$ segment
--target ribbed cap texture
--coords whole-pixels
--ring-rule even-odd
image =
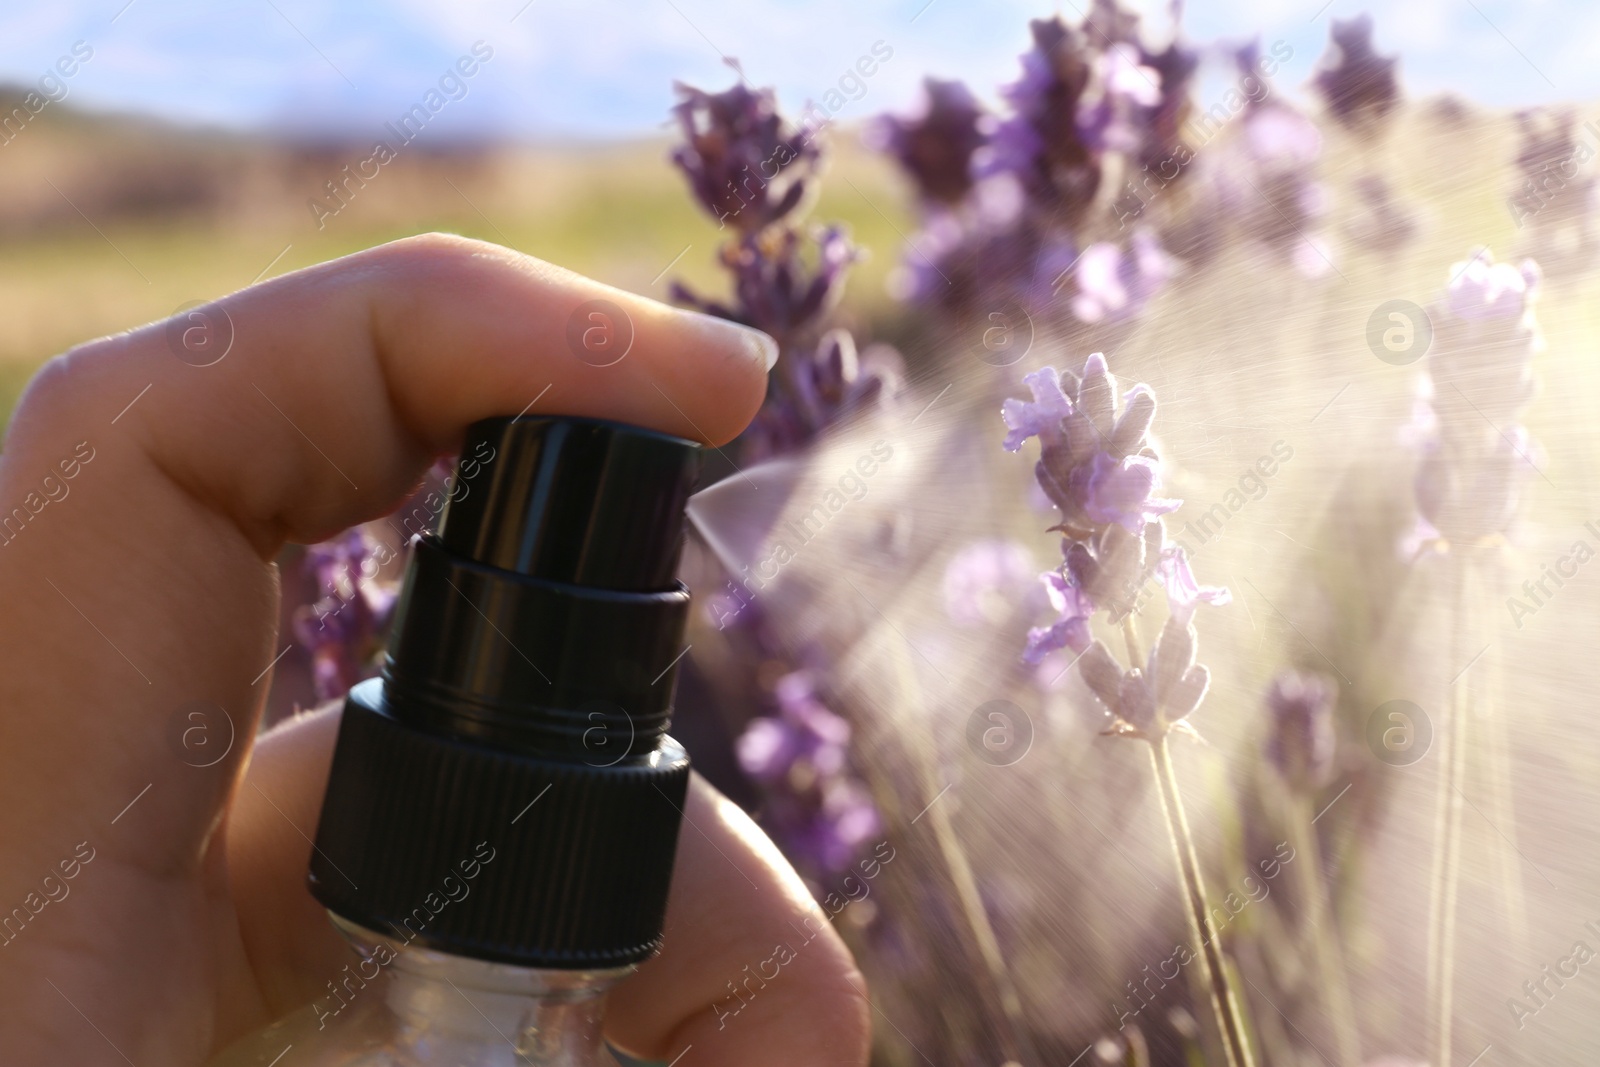
[[[400,724],[384,713],[381,681],[358,685],[348,699],[311,867],[312,892],[326,907],[361,925],[459,954],[528,966],[574,968],[615,966],[647,959],[658,947],[689,771],[688,757],[669,737],[650,762],[602,767],[544,760],[433,736]]]

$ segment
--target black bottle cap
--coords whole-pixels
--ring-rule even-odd
[[[529,966],[584,969],[615,966],[646,959],[659,944],[689,769],[683,748],[666,735],[690,597],[674,577],[683,538],[684,509],[698,470],[699,447],[686,440],[600,420],[541,417],[484,419],[468,431],[438,534],[415,540],[381,678],[360,684],[348,696],[311,862],[310,887],[319,901],[346,920],[442,951]]]
[[[649,592],[672,588],[683,541],[685,508],[698,470],[699,450],[691,441],[594,420],[536,418],[486,420],[469,430],[460,465],[481,470],[477,479],[462,479],[441,520],[438,540],[455,555],[489,566],[548,580],[605,589]]]

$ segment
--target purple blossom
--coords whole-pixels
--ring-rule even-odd
[[[319,600],[296,609],[292,622],[297,641],[311,653],[314,688],[318,700],[335,699],[363,679],[375,674],[374,661],[382,645],[399,591],[395,582],[378,578],[382,566],[394,553],[359,526],[331,540],[307,548],[303,564],[319,591]]]
[[[1134,386],[1117,402],[1115,380],[1107,371],[1103,355],[1094,352],[1086,362],[1082,377],[1063,380],[1059,371],[1048,366],[1023,378],[1035,396],[1033,402],[1009,399],[1002,404],[1002,416],[1010,430],[1004,443],[1008,451],[1017,451],[1028,438],[1038,436],[1042,454],[1036,470],[1039,483],[1062,513],[1061,528],[1085,538],[1107,525],[1117,524],[1137,535],[1147,521],[1174,510],[1178,503],[1152,496],[1159,485],[1159,467],[1144,438],[1155,412],[1155,397],[1146,386]]]
[[[1173,260],[1166,254],[1153,234],[1140,230],[1132,236],[1128,252],[1110,242],[1100,242],[1089,246],[1078,260],[1075,274],[1078,290],[1072,301],[1072,311],[1082,322],[1121,321],[1136,317],[1174,274]]]
[[[1160,482],[1159,465],[1152,457],[1141,455],[1124,456],[1119,460],[1106,452],[1098,452],[1092,457],[1083,497],[1083,507],[1086,514],[1098,523],[1121,525],[1131,533],[1139,534],[1148,521],[1177,509],[1182,501],[1154,498],[1152,494]]]
[[[683,101],[674,108],[685,142],[671,154],[673,162],[683,171],[697,200],[721,223],[731,222],[742,234],[751,235],[795,211],[804,198],[821,156],[809,132],[795,131],[778,113],[775,95],[771,89],[752,90],[741,81],[722,93],[709,93],[681,83],[675,86]]]
[[[1143,144],[1145,123],[1162,99],[1158,72],[1143,65],[1141,54],[1131,44],[1119,43],[1095,56],[1093,84],[1096,91],[1080,100],[1077,117],[1078,133],[1083,143],[1100,152],[1110,151],[1132,153]]]
[[[1174,158],[1177,146],[1181,142],[1180,125],[1189,111],[1191,82],[1200,64],[1199,55],[1175,39],[1161,52],[1143,52],[1143,64],[1157,73],[1160,90],[1160,99],[1148,117],[1146,138],[1138,159],[1142,169],[1148,167],[1161,174],[1163,165]],[[1186,166],[1177,175],[1187,172]]]
[[[1470,259],[1453,265],[1446,300],[1432,313],[1433,343],[1426,360],[1428,415],[1422,423],[1422,454],[1414,480],[1420,525],[1412,540],[1475,543],[1505,535],[1516,518],[1525,482],[1538,471],[1539,450],[1517,420],[1534,393],[1533,357],[1542,345],[1532,307],[1540,281],[1539,268],[1529,260],[1518,267],[1495,263],[1487,249],[1477,249]]]
[[[853,336],[846,330],[837,328],[826,332],[795,376],[801,401],[812,426],[825,426],[837,419],[871,407],[890,398],[896,393],[901,373],[898,354],[886,346],[875,346],[864,354],[858,354]]]
[[[1034,399],[1008,399],[1003,406],[1007,450],[1016,451],[1032,436],[1040,439],[1041,457],[1036,469],[1037,482],[1062,514],[1062,569],[1041,576],[1056,619],[1029,631],[1022,659],[1033,666],[1062,648],[1077,651],[1083,679],[1112,715],[1111,733],[1156,740],[1172,729],[1190,729],[1185,719],[1202,700],[1210,681],[1206,668],[1195,663],[1194,610],[1199,603],[1227,604],[1228,590],[1199,585],[1180,546],[1168,546],[1161,517],[1182,502],[1156,498],[1160,468],[1146,438],[1157,407],[1154,395],[1145,385],[1136,386],[1121,396],[1101,354],[1094,353],[1078,377],[1047,367],[1024,377]],[[1127,621],[1137,611],[1152,576],[1166,588],[1169,608],[1165,627],[1145,662],[1124,670],[1089,630],[1093,614],[1103,609],[1112,623]]]
[[[1266,746],[1266,756],[1286,782],[1298,789],[1309,790],[1324,786],[1332,775],[1336,745],[1332,714],[1337,692],[1335,686],[1322,675],[1287,670],[1279,673],[1269,686],[1266,701],[1271,718],[1271,731]]]
[[[1028,633],[1023,658],[1026,663],[1037,665],[1049,653],[1066,647],[1080,653],[1087,648],[1091,638],[1089,623],[1096,607],[1080,587],[1058,572],[1048,572],[1040,576],[1051,607],[1057,614],[1057,620],[1049,626],[1031,628]]]
[[[721,247],[721,264],[730,277],[732,293],[728,300],[703,296],[674,281],[670,291],[672,299],[710,314],[760,329],[776,339],[781,357],[766,402],[744,440],[749,452],[766,456],[801,444],[834,419],[892,395],[898,360],[881,347],[871,367],[856,362],[853,342],[843,343],[836,334],[817,342],[841,294],[849,268],[861,255],[841,226],[816,227],[805,233],[795,221],[805,189],[815,185],[819,151],[808,132],[794,131],[779,114],[772,90],[752,90],[741,83],[717,95],[679,85],[684,100],[675,108],[686,142],[673,155],[704,207],[724,223],[732,217],[738,235]]]
[[[1031,402],[1009,398],[1002,402],[1002,417],[1010,430],[1004,442],[1004,448],[1011,452],[1019,451],[1028,438],[1039,436],[1042,444],[1052,444],[1060,439],[1060,423],[1073,414],[1073,405],[1062,389],[1060,372],[1055,367],[1048,366],[1024,376],[1023,381],[1034,395]]]
[[[782,677],[775,687],[776,716],[754,718],[735,744],[740,765],[753,779],[769,788],[769,801],[764,818],[793,855],[822,871],[834,872],[849,866],[864,842],[879,832],[881,822],[869,794],[850,775],[848,753],[851,725],[823,704],[810,672],[796,671]]]
[[[953,556],[945,569],[942,588],[946,613],[951,620],[962,626],[992,625],[1003,621],[1024,597],[1038,570],[1032,554],[1022,543],[1007,539],[985,539],[967,545]]]
[[[1537,473],[1541,454],[1525,428],[1511,425],[1504,434],[1488,439],[1486,450],[1467,455],[1449,450],[1439,440],[1426,443],[1414,482],[1419,524],[1411,539],[1418,549],[1437,541],[1471,544],[1504,535],[1517,518],[1525,486]]]
[[[1101,169],[1091,146],[1082,139],[1078,121],[1079,107],[1094,74],[1092,50],[1083,31],[1068,26],[1059,16],[1029,23],[1035,46],[1021,57],[1022,76],[1001,91],[1014,113],[998,125],[990,140],[988,172],[1005,171],[1016,175],[1029,195],[1044,209],[1064,212],[1071,219],[1079,215],[1090,205],[1101,178]]]
[[[1508,207],[1519,229],[1531,223],[1536,229],[1529,242],[1539,248],[1546,265],[1563,272],[1592,267],[1597,245],[1596,210],[1600,205],[1600,183],[1584,166],[1594,153],[1587,140],[1574,136],[1579,114],[1572,108],[1537,108],[1518,111],[1516,118],[1523,138],[1516,160],[1521,183],[1508,200]]]
[[[788,674],[778,682],[775,693],[778,710],[777,717],[758,717],[752,720],[736,745],[741,767],[757,781],[772,782],[798,773],[808,779],[838,774],[844,766],[846,746],[852,733],[849,723],[829,710],[817,697],[811,676],[804,671]]]
[[[1378,55],[1372,46],[1373,22],[1370,16],[1364,14],[1348,20],[1332,19],[1330,48],[1314,81],[1336,119],[1346,126],[1361,129],[1370,128],[1390,113],[1400,102],[1400,90],[1396,71],[1397,59]]]
[[[1518,322],[1526,314],[1537,292],[1541,278],[1537,265],[1531,260],[1525,260],[1518,266],[1495,262],[1487,249],[1479,248],[1466,260],[1451,265],[1452,280],[1448,287],[1447,303],[1450,311],[1460,318],[1476,321]]]
[[[833,307],[841,296],[846,272],[861,255],[841,226],[819,228],[814,235],[815,267],[808,266],[804,260],[805,244],[800,233],[786,227],[746,237],[723,248],[722,263],[732,277],[735,299],[731,305],[697,296],[680,282],[671,286],[672,299],[713,315],[760,329],[777,339],[783,349],[814,333],[817,324]]]
[[[1157,569],[1160,580],[1166,594],[1171,615],[1184,623],[1188,623],[1200,603],[1216,606],[1231,604],[1231,592],[1225,587],[1200,585],[1193,574],[1183,547],[1173,546],[1162,553]]]
[[[922,113],[912,118],[884,118],[876,129],[879,145],[893,156],[914,182],[921,197],[941,204],[956,204],[973,188],[972,156],[986,141],[982,127],[986,112],[963,82],[927,78],[924,83],[926,101]]]

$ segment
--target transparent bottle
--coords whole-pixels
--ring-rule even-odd
[[[434,951],[367,930],[334,916],[334,921],[359,953],[360,965],[342,973],[337,991],[221,1052],[207,1067],[601,1067],[616,1067],[602,1037],[605,996],[615,983],[635,971],[632,966],[600,971],[538,969],[485,961]]]

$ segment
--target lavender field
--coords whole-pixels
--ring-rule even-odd
[[[421,229],[460,231],[769,332],[781,348],[762,413],[735,443],[708,454],[682,577],[698,601],[674,727],[702,773],[758,817],[858,956],[874,1012],[874,1063],[889,1066],[1453,1067],[1595,1063],[1600,1057],[1600,989],[1589,972],[1600,947],[1600,745],[1589,722],[1597,676],[1600,479],[1600,112],[1580,106],[1513,110],[1403,92],[1398,57],[1374,49],[1371,18],[1335,18],[1312,85],[1280,85],[1283,41],[1221,42],[1157,35],[1112,0],[1019,26],[1016,78],[998,87],[929,79],[921,109],[837,123],[729,70],[719,84],[679,85],[668,140],[606,146],[465,150],[412,159],[309,237],[304,192],[345,155],[246,142],[211,149],[192,188],[147,157],[149,211],[102,194],[103,234],[0,207],[0,279],[16,311],[0,323],[8,402],[51,351],[303,264]],[[274,680],[269,718],[333,698],[377,671],[400,565],[393,521],[285,553],[283,627],[296,641]],[[730,980],[717,1019],[732,1028],[808,940],[803,928]],[[95,181],[78,132],[30,128],[32,163]],[[443,465],[403,514],[445,494]]]
[[[883,1063],[1581,1063],[1598,1045],[1592,989],[1575,978],[1593,954],[1592,745],[1573,723],[1594,616],[1582,567],[1594,554],[1590,375],[1594,134],[1571,113],[1491,115],[1455,100],[1403,101],[1362,20],[1336,23],[1312,114],[1263,88],[1270,52],[1233,53],[1239,90],[1207,113],[1184,88],[1198,52],[1148,47],[1121,13],[1101,4],[1085,25],[1040,20],[1003,114],[980,114],[961,85],[930,83],[928,110],[875,131],[912,180],[922,217],[890,281],[914,310],[901,353],[796,319],[782,200],[764,190],[731,265],[741,302],[726,310],[779,335],[789,361],[735,473],[700,498],[706,582],[731,571],[696,652],[726,704],[768,703],[736,741],[772,828],[853,934],[876,992]],[[705,122],[679,159],[692,177],[718,189],[721,137],[754,159],[774,150],[769,101],[737,89],[685,105]],[[842,257],[822,236],[817,280]],[[732,202],[697,189],[713,214]]]

